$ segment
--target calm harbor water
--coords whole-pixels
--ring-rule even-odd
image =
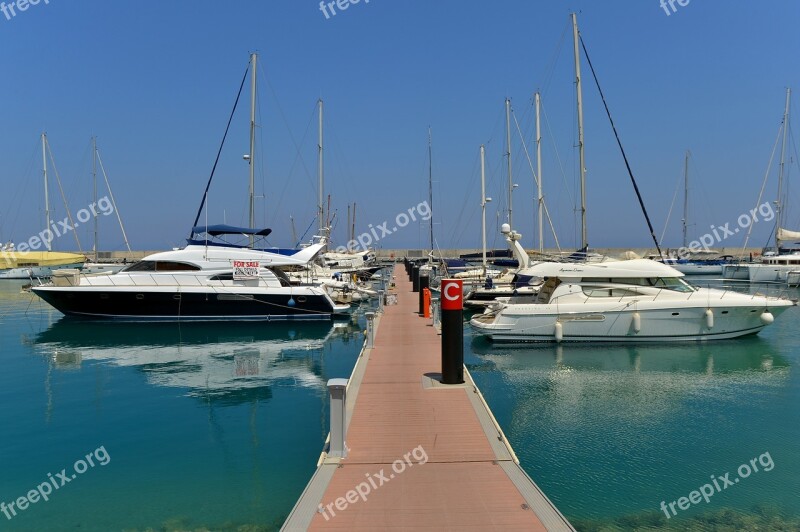
[[[65,469],[70,477],[78,460],[95,462],[49,496],[8,519],[0,512],[0,530],[243,530],[274,530],[280,526],[312,474],[328,428],[325,382],[328,378],[349,376],[363,341],[363,321],[305,325],[201,324],[122,325],[69,320],[20,290],[21,283],[0,283],[0,431],[0,502],[15,501]],[[528,472],[579,530],[626,530],[638,527],[711,530],[714,523],[729,522],[732,528],[800,530],[800,376],[800,309],[793,307],[757,337],[715,343],[670,345],[499,347],[466,334],[466,363]],[[660,501],[673,502],[730,471],[732,480],[739,466],[768,452],[775,467],[755,474],[668,520],[659,508]]]
[[[697,530],[800,530],[800,308],[791,308],[758,336],[707,343],[640,345],[501,347],[477,338],[470,340],[471,353],[465,361],[528,473],[579,530],[629,530],[637,528]],[[739,481],[684,511],[676,505],[677,515],[668,519],[659,506],[684,497],[730,472],[729,480],[734,481],[739,467],[764,454],[766,467]]]

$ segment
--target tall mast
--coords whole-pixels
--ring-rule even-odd
[[[250,124],[249,177],[249,224],[250,228],[255,228],[255,158],[254,160],[255,148],[256,120],[257,74],[257,54],[252,52],[251,57],[252,70],[251,75],[251,103]],[[254,243],[254,236],[250,235],[250,241],[251,247]]]
[[[346,237],[345,242],[349,242],[350,241],[350,237],[351,215],[351,207],[349,203],[348,202],[347,209],[347,222],[345,227],[346,231]]]
[[[506,138],[507,148],[506,152],[508,181],[508,223],[513,228],[513,218],[512,214],[513,208],[513,190],[512,167],[511,138],[510,120],[511,100],[507,97],[505,101],[506,111]]]
[[[777,217],[778,220],[776,234],[776,247],[780,248],[780,241],[778,238],[779,231],[783,226],[784,211],[782,198],[783,192],[783,184],[785,164],[785,155],[789,122],[789,115],[791,92],[791,88],[787,88],[785,110],[783,120],[783,134],[781,154],[781,158],[779,167],[778,186],[778,190],[776,203]]]
[[[326,228],[326,223],[324,213],[324,207],[323,203],[324,199],[324,164],[323,125],[323,110],[324,106],[322,98],[318,100],[319,112],[319,129],[318,152],[318,208],[319,230],[321,235],[324,235]]]
[[[543,208],[544,204],[542,178],[541,132],[540,123],[540,110],[541,106],[540,97],[538,90],[535,94],[536,128],[537,177],[537,205],[538,227],[538,241],[540,254],[544,252],[543,229]]]
[[[430,248],[432,252],[434,248],[433,214],[433,198],[432,175],[432,134],[430,125],[428,131],[429,141],[428,145],[429,165],[428,196],[429,204],[429,211],[431,212],[431,216],[429,220],[430,228]]]
[[[581,248],[588,248],[588,242],[586,217],[585,162],[582,94],[581,73],[580,66],[579,33],[576,14],[572,13],[573,32],[574,42],[574,57],[576,81],[577,108],[578,128],[578,139],[580,174],[581,210]]]
[[[684,182],[684,208],[682,224],[683,224],[683,247],[685,250],[688,246],[688,209],[689,193],[688,175],[689,153],[688,149],[685,155]]]
[[[485,190],[485,146],[481,144],[480,148],[481,170],[481,197],[482,219],[482,261],[484,272],[485,272],[487,266],[486,247],[487,249],[486,234],[486,206],[487,200]]]
[[[352,222],[351,229],[351,233],[350,238],[347,242],[353,241],[355,238],[356,213],[356,204],[354,201],[353,206]]]
[[[50,230],[51,223],[49,199],[48,182],[47,172],[46,149],[46,133],[43,132],[41,136],[42,144],[42,153],[43,171],[44,189],[45,207],[46,229]],[[45,245],[48,251],[51,251],[51,244],[49,240],[45,241]]]
[[[97,193],[97,174],[96,170],[97,154],[96,137],[92,137],[93,155],[92,164],[93,186],[93,197],[94,205],[96,205],[98,200]],[[99,251],[98,244],[98,215],[95,209],[93,210],[94,234],[94,240],[93,244],[94,258],[95,262],[98,262]]]

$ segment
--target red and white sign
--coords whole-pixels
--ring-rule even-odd
[[[257,261],[242,261],[234,260],[232,265],[233,267],[233,276],[234,280],[251,280],[259,278],[259,273],[260,263]]]
[[[463,310],[463,281],[456,279],[443,279],[441,282],[441,306],[442,310]]]

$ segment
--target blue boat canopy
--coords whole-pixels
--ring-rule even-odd
[[[219,224],[220,225],[197,226],[192,229],[193,233],[196,234],[206,233],[212,236],[219,236],[233,234],[238,234],[260,236],[265,237],[272,233],[272,229],[267,228],[263,229],[245,228]]]

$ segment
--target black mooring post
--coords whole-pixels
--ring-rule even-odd
[[[420,267],[419,265],[415,265],[412,270],[412,292],[419,292],[419,273]]]
[[[427,275],[419,275],[419,314],[422,316],[424,313],[425,306],[424,299],[424,290],[429,289],[430,283],[430,277]]]
[[[445,279],[441,283],[441,297],[442,377],[442,384],[464,384],[463,359],[463,280]]]

